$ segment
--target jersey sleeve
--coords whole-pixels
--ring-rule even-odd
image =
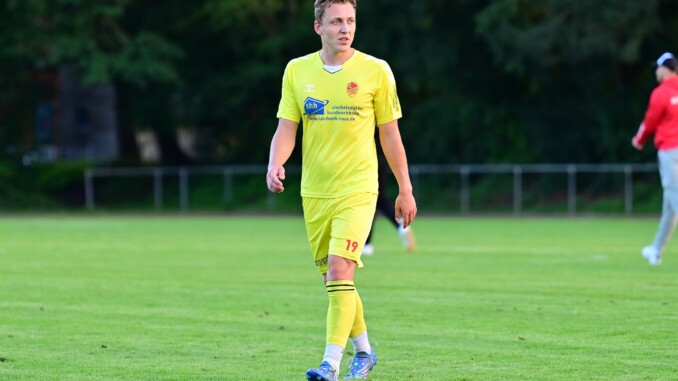
[[[383,60],[379,65],[378,79],[374,102],[374,107],[377,124],[381,125],[402,117],[402,113],[397,93],[395,78],[388,64]]]
[[[297,104],[294,92],[293,77],[293,67],[291,61],[287,66],[284,72],[282,83],[281,99],[280,100],[277,114],[277,118],[287,119],[288,120],[299,123],[301,116],[301,112]]]
[[[663,115],[664,111],[662,96],[659,90],[655,89],[652,93],[649,102],[643,121],[636,135],[636,140],[642,145],[644,145],[652,134],[657,130],[657,127]]]

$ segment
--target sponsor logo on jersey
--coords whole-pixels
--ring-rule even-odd
[[[304,91],[308,93],[310,93],[314,92],[314,84],[306,84],[306,87]]]
[[[325,107],[329,102],[329,100],[325,101],[319,100],[311,97],[307,97],[304,102],[305,115],[325,115]]]
[[[349,97],[354,97],[358,92],[359,88],[358,84],[354,82],[349,82],[351,83],[348,83],[346,90]]]

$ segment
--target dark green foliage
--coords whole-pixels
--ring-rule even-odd
[[[664,51],[678,49],[678,9],[674,0],[535,1],[519,0],[429,0],[413,1],[371,0],[358,3],[358,28],[354,47],[389,62],[397,78],[404,116],[400,123],[410,163],[564,163],[649,162],[656,160],[652,148],[638,154],[628,143],[643,116],[649,93],[656,84],[648,63]],[[185,0],[151,1],[7,0],[0,3],[0,131],[0,159],[16,162],[43,144],[35,130],[37,104],[56,98],[58,89],[45,85],[60,65],[75,65],[88,83],[114,83],[117,89],[123,155],[119,163],[138,164],[133,133],[142,130],[155,130],[163,150],[163,164],[265,164],[275,126],[282,73],[288,60],[320,49],[320,40],[313,30],[312,2],[307,0],[208,0],[193,2]],[[176,146],[176,130],[180,127],[192,127],[203,136],[196,157],[189,158]],[[289,162],[300,165],[300,144]],[[530,188],[536,199],[540,188]]]
[[[627,144],[641,118],[654,80],[647,63],[664,51],[678,47],[678,12],[674,1],[607,1],[427,0],[412,2],[372,0],[359,2],[355,47],[389,62],[396,75],[405,116],[400,122],[411,162],[422,163],[609,162],[654,160],[652,153],[636,154]],[[121,135],[128,136],[141,129],[156,130],[164,149],[165,164],[212,163],[265,163],[273,131],[283,69],[289,60],[320,48],[320,40],[313,30],[312,2],[302,0],[236,1],[207,0],[199,2],[172,0],[163,2],[114,0],[100,2],[28,0],[7,0],[2,4],[0,38],[4,47],[0,62],[1,79],[0,142],[5,149],[28,150],[40,143],[32,133],[35,103],[54,96],[49,89],[41,88],[35,74],[55,64],[77,64],[87,82],[116,82],[119,93]],[[206,136],[196,158],[188,159],[171,144],[178,126],[192,126]],[[123,147],[125,155],[137,155],[136,150]],[[298,149],[291,161],[299,164]],[[122,162],[135,162],[135,158],[123,157]],[[123,140],[128,147],[134,140]]]
[[[0,165],[0,209],[7,211],[44,210],[64,210],[69,207],[81,207],[84,203],[84,192],[83,175],[86,165],[77,163],[71,163],[56,165],[40,165],[27,167],[3,161]]]

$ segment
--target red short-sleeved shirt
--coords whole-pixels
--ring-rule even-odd
[[[678,147],[678,76],[672,76],[661,83],[653,90],[644,119],[634,139],[640,144],[644,145],[652,134],[655,133],[654,144],[658,150],[667,150]]]

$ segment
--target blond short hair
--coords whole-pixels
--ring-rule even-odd
[[[326,9],[333,4],[345,4],[347,3],[352,5],[356,10],[357,4],[357,0],[315,0],[314,7],[314,12],[315,20],[321,23],[321,21]]]

